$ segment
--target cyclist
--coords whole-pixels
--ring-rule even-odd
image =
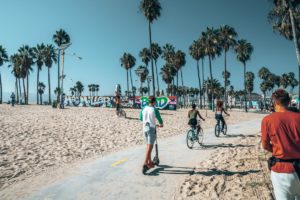
[[[223,132],[224,127],[226,123],[223,117],[223,112],[228,116],[229,116],[231,115],[227,113],[223,107],[223,101],[217,101],[217,105],[215,115],[216,120],[219,121],[219,120],[222,121],[222,126],[221,131]]]
[[[121,98],[119,94],[120,93],[116,93],[115,101],[116,109],[116,114],[117,116],[120,109],[121,103]]]
[[[196,105],[194,104],[192,104],[192,111],[191,109],[188,113],[189,122],[187,123],[192,126],[196,126],[197,128],[197,133],[199,133],[201,127],[199,122],[199,124],[198,125],[197,116],[204,121],[206,120],[201,116],[200,112],[196,109]]]

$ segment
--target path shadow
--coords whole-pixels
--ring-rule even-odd
[[[194,174],[194,168],[186,167],[180,167],[165,165],[159,165],[152,171],[151,171],[146,175],[151,176],[158,176],[160,174],[168,174],[181,175],[185,174],[190,175]]]
[[[199,147],[193,148],[193,150],[207,150],[211,149],[226,148],[242,147],[253,147],[256,145],[251,145],[235,144],[230,143],[228,144],[223,143],[219,144],[211,144],[213,145],[208,144],[204,144]]]
[[[255,170],[239,171],[234,171],[222,170],[214,169],[210,169],[207,171],[195,172],[194,174],[204,175],[205,176],[222,175],[228,176],[239,175],[244,176],[246,175],[260,172],[262,170]]]
[[[162,113],[159,114],[164,115],[174,115],[174,114]]]
[[[133,120],[138,120],[139,122],[139,118],[126,117],[126,119]]]
[[[244,138],[251,137],[256,137],[256,135],[251,134],[253,135],[247,135],[240,134],[236,135],[227,135],[223,137],[228,138],[233,138],[240,137]]]

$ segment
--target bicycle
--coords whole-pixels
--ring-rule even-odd
[[[126,118],[126,112],[121,108],[119,108],[118,112],[117,110],[117,115],[118,117],[122,117]]]
[[[225,122],[224,127],[222,132],[222,124],[221,123],[223,122],[220,123],[221,120],[219,119],[217,119],[217,124],[215,126],[215,136],[218,137],[220,136],[220,132],[224,133],[222,134],[225,135],[227,134],[227,125]]]
[[[188,149],[189,147],[191,150],[195,142],[198,142],[200,146],[201,145],[203,144],[203,139],[204,133],[203,135],[203,130],[200,126],[199,133],[197,130],[197,125],[191,125],[191,129],[189,130],[188,130],[186,138],[187,145]],[[199,123],[199,120],[198,121]]]

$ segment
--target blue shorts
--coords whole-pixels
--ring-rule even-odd
[[[150,127],[149,131],[144,132],[146,143],[149,144],[153,145],[155,142],[157,136],[156,133],[156,128]]]

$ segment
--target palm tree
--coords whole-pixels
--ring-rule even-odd
[[[213,98],[218,97],[219,99],[220,95],[221,85],[219,81],[216,79],[212,79],[212,82],[208,77],[208,79],[204,81],[204,86],[207,90],[207,95],[212,99],[212,102],[215,100],[211,98]]]
[[[253,72],[246,72],[246,91],[247,91],[249,95],[249,99],[251,102],[251,93],[253,92],[254,88],[254,82],[255,76]]]
[[[284,37],[289,40],[293,40],[296,52],[297,61],[298,67],[298,77],[300,81],[300,54],[299,39],[299,34],[300,28],[296,22],[299,18],[299,9],[300,1],[296,0],[273,0],[273,6],[268,15],[269,22],[271,23],[274,31],[278,32]],[[298,93],[299,98],[300,96],[300,82],[299,81]],[[300,108],[300,103],[299,106]]]
[[[42,106],[42,96],[44,93],[45,87],[46,87],[44,83],[43,82],[39,82],[38,87],[38,93],[40,96],[40,103]]]
[[[230,85],[229,89],[228,94],[230,97],[230,105],[232,108],[232,101],[235,95],[235,93],[234,86]]]
[[[167,63],[162,67],[164,68],[161,68],[161,72],[160,73],[162,77],[162,79],[167,85],[167,92],[169,96],[170,93],[170,88],[171,90],[170,85],[171,85],[175,75],[176,75],[176,71],[174,67],[171,65]]]
[[[42,71],[42,67],[44,63],[45,52],[45,48],[46,48],[44,44],[42,43],[43,44],[38,44],[37,46],[33,48],[33,55],[35,62],[35,63],[37,67],[37,87],[36,85],[37,92],[36,90],[37,94],[37,104],[39,104],[39,74],[41,69]]]
[[[228,71],[223,71],[222,74],[223,79],[225,80],[226,78],[226,84],[224,85],[230,85],[230,80],[229,79],[231,75],[232,74]],[[224,97],[225,100],[227,97]],[[225,91],[224,95],[226,93]],[[224,88],[225,90],[225,87]]]
[[[8,56],[5,48],[3,48],[0,44],[0,67],[6,62],[8,62]],[[2,87],[1,72],[0,75],[0,104],[2,104]]]
[[[157,91],[157,96],[160,96],[160,92],[159,83],[158,74],[157,61],[161,54],[162,54],[162,50],[160,46],[156,43],[152,43],[151,50],[152,48],[152,57],[154,60],[156,72],[157,89],[158,93]]]
[[[75,86],[76,90],[78,93],[78,97],[80,98],[82,94],[83,90],[84,92],[84,87],[82,83],[79,81],[77,81]]]
[[[199,61],[201,58],[203,61],[204,57],[204,50],[201,46],[199,40],[195,40],[197,41],[193,41],[192,45],[189,48],[189,52],[191,56],[195,59],[197,63],[198,81],[199,85],[200,99],[200,108],[202,108],[202,95],[201,90],[202,92],[201,80],[200,76]]]
[[[140,8],[144,13],[144,14],[148,21],[149,33],[149,38],[150,46],[149,44],[150,51],[150,55],[152,55],[152,50],[151,45],[152,47],[151,27],[151,23],[159,17],[160,17],[161,6],[158,0],[142,0],[140,4]],[[155,81],[153,65],[153,61],[152,56],[150,57],[151,63],[152,77],[153,95],[154,97],[155,95]]]
[[[268,89],[269,86],[268,85],[267,81],[264,80],[260,85],[260,89],[262,92],[264,96],[264,106],[266,106],[266,93]]]
[[[45,65],[48,69],[48,91],[49,104],[51,104],[51,92],[50,75],[50,68],[52,67],[53,63],[56,63],[58,58],[57,54],[55,50],[55,48],[54,46],[50,44],[45,47],[44,56],[44,61]]]
[[[22,91],[21,87],[20,80],[22,77],[21,60],[19,54],[14,54],[10,56],[10,62],[13,68],[13,72],[12,72],[15,76],[17,79],[18,84],[17,82],[18,87],[17,87],[19,90],[19,95],[17,91],[17,100],[18,104],[20,102],[19,100],[19,96],[21,99],[21,91]]]
[[[56,87],[60,88],[60,59],[61,51],[62,49],[62,54],[64,57],[64,47],[69,44],[70,44],[71,40],[70,37],[66,31],[62,29],[56,31],[52,38],[55,44],[57,45],[58,49],[58,59],[57,57],[58,64],[58,86]],[[57,100],[59,103],[60,90],[58,90],[57,96]],[[50,91],[50,88],[49,89]]]
[[[220,56],[221,52],[221,48],[219,44],[219,40],[218,35],[219,35],[219,31],[212,28],[207,27],[207,28],[206,32],[202,32],[202,36],[199,40],[201,45],[204,49],[205,55],[208,56],[209,60],[210,78],[211,82],[210,80],[212,91],[213,89],[213,81],[212,68],[211,61],[217,57],[215,56]],[[211,100],[211,109],[214,110],[214,93],[212,93]]]
[[[144,66],[140,65],[137,69],[136,71],[135,69],[136,74],[140,79],[140,88],[139,90],[142,97],[143,95],[143,84],[147,78],[148,76],[149,71],[148,70],[146,66]]]
[[[224,70],[226,73],[227,69],[227,53],[229,50],[229,49],[234,47],[236,43],[237,34],[234,28],[227,25],[223,26],[221,26],[219,30],[219,36],[220,44],[222,48],[224,51]],[[227,83],[227,78],[225,75],[224,84],[225,90],[224,95],[224,99],[225,109],[227,109],[227,94],[226,96],[227,85],[230,85],[228,84]]]
[[[178,74],[179,70],[181,72],[181,76],[182,86],[183,88],[183,79],[182,68],[185,64],[186,62],[185,57],[185,53],[179,50],[175,53],[174,60],[174,64],[175,68],[177,71],[177,89],[178,87]]]
[[[129,53],[124,53],[122,57],[120,58],[121,66],[124,67],[125,71],[126,69],[127,75],[127,91],[129,91],[129,85],[128,74],[128,70],[129,70],[135,65],[136,59]]]
[[[23,72],[25,73],[27,82],[26,85],[27,89],[26,90],[27,93],[25,97],[25,104],[28,104],[29,94],[29,77],[30,71],[32,71],[33,70],[31,66],[34,64],[33,57],[33,52],[32,48],[31,48],[27,45],[22,45],[24,46],[20,47],[18,51],[20,55],[21,63],[21,67]]]
[[[243,39],[238,41],[235,47],[235,51],[237,55],[237,60],[241,62],[243,64],[244,68],[244,89],[246,92],[246,62],[250,60],[252,52],[253,52],[253,47],[250,43]],[[244,98],[245,104],[245,110],[247,113],[247,103],[246,94]]]
[[[284,75],[283,73],[280,80],[280,84],[285,90],[289,85],[289,78],[288,74],[284,73]]]
[[[74,96],[74,94],[76,98],[76,88],[77,87],[71,87],[70,90],[72,96]]]
[[[293,91],[295,87],[299,84],[298,80],[295,78],[291,81],[290,85],[291,89],[290,93],[292,94],[290,95],[293,95]]]
[[[264,67],[262,67],[258,72],[259,79],[260,77],[262,80],[266,80],[267,78],[271,73],[268,68]]]

